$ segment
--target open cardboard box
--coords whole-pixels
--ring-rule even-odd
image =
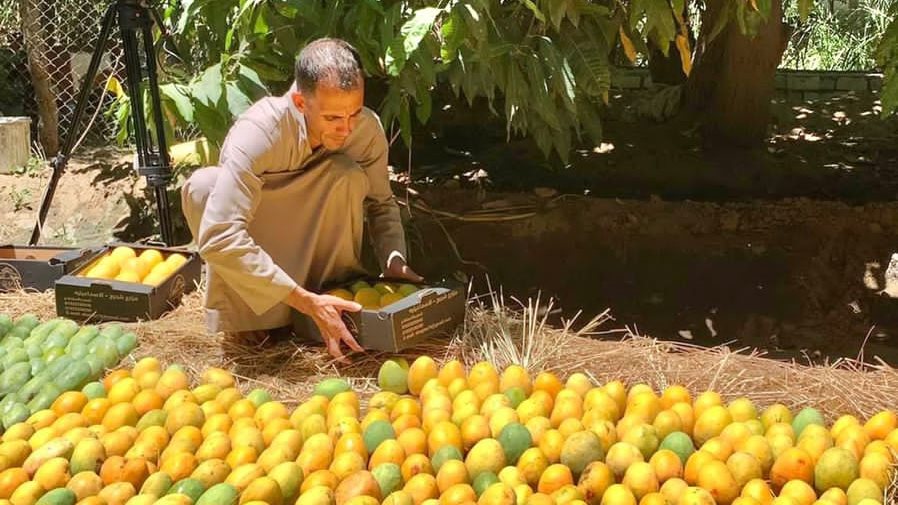
[[[179,305],[184,294],[194,291],[199,281],[201,273],[201,261],[197,253],[175,248],[158,247],[141,244],[116,243],[105,246],[96,257],[98,259],[117,246],[130,246],[138,255],[145,249],[155,249],[161,252],[164,258],[173,253],[181,253],[188,260],[157,286],[140,283],[82,277],[78,275],[93,266],[93,262],[86,264],[57,280],[55,284],[57,315],[75,320],[112,321],[131,322],[156,319]]]
[[[356,337],[360,345],[366,349],[394,352],[417,345],[431,338],[449,338],[464,320],[466,307],[465,286],[457,281],[445,281],[417,284],[404,280],[375,277],[363,277],[327,287],[324,291],[348,287],[362,279],[372,285],[379,282],[416,284],[423,288],[400,300],[379,309],[363,309],[357,313],[344,312],[344,319],[350,332]],[[321,335],[317,327],[309,317],[294,310],[293,315],[294,331],[298,337],[322,341]]]
[[[53,288],[57,279],[91,261],[99,252],[101,248],[73,248],[42,246],[31,246],[5,245],[0,247],[0,293],[22,289],[41,291]]]

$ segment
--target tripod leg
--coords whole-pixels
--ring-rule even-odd
[[[152,34],[149,22],[143,25],[142,30],[149,85],[150,100],[153,108],[153,114],[157,143],[156,173],[148,175],[148,182],[155,187],[156,205],[162,239],[165,244],[170,246],[174,244],[174,236],[167,191],[167,186],[171,178],[171,167],[165,134],[164,121],[161,99],[157,80],[156,63],[152,42]]]
[[[50,179],[43,193],[37,219],[30,238],[29,245],[35,245],[39,242],[43,226],[59,181],[65,169],[76,139],[79,133],[79,127],[88,103],[90,91],[97,74],[105,47],[115,19],[115,5],[108,8],[105,14],[100,35],[79,93],[76,107],[72,122],[61,151],[51,163],[52,171]]]
[[[154,187],[157,212],[159,220],[163,243],[169,246],[174,246],[173,227],[170,211],[170,207],[167,188],[165,184],[159,184]]]
[[[138,51],[138,42],[134,30],[123,24],[121,28],[121,38],[123,42],[123,52],[126,70],[126,81],[132,112],[132,121],[139,165],[146,166],[150,163],[150,141],[144,118],[143,96],[141,83],[142,79],[141,63]],[[123,19],[127,16],[133,15],[133,6],[123,5],[120,15]]]
[[[151,17],[149,12],[144,6],[137,4],[121,4],[120,9],[120,20],[129,92],[132,97],[132,118],[139,163],[138,172],[147,178],[148,185],[154,189],[157,210],[163,243],[171,246],[174,241],[167,191],[166,187],[171,177],[171,170],[164,129],[164,119],[157,81],[155,57],[152,44]],[[149,105],[152,109],[155,139],[147,127],[142,91],[143,69],[141,62],[140,42],[143,43],[143,56],[146,66],[146,76],[148,80]]]

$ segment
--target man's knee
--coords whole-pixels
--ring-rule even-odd
[[[189,228],[192,234],[196,237],[199,225],[207,200],[215,185],[221,169],[217,167],[206,167],[195,170],[184,183],[181,189],[182,211],[186,219]]]
[[[201,201],[205,202],[215,185],[221,169],[217,167],[206,167],[195,170],[191,175],[184,183],[181,191],[183,200],[190,200],[192,203]]]

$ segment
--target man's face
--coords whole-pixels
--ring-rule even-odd
[[[321,83],[314,92],[306,94],[299,92],[293,94],[294,103],[305,116],[309,138],[313,148],[322,145],[328,150],[337,150],[341,148],[354,128],[362,110],[364,99],[364,91],[361,84],[356,90],[347,91]]]

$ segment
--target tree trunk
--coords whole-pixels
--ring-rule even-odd
[[[705,138],[714,143],[748,147],[756,145],[765,138],[770,117],[770,102],[774,92],[775,72],[785,50],[788,39],[788,30],[782,22],[782,0],[775,0],[772,4],[768,22],[762,22],[754,39],[743,35],[733,13],[726,26],[712,41],[706,42],[721,12],[722,1],[708,2],[708,8],[704,14],[692,72],[686,84],[685,95],[687,110],[698,115],[702,125]]]
[[[32,0],[19,0],[19,6],[29,70],[37,104],[39,125],[39,139],[44,151],[47,156],[55,156],[59,150],[58,110],[48,69],[49,57],[50,38],[44,27],[41,17],[41,12]]]

